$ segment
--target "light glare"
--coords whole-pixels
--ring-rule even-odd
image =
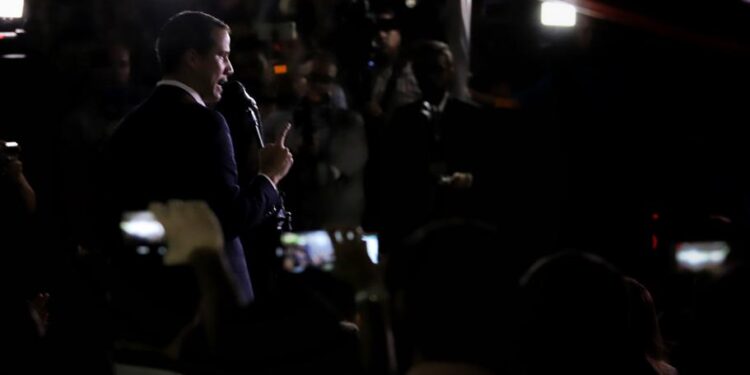
[[[546,1],[542,3],[541,10],[541,23],[546,26],[567,27],[572,27],[576,25],[576,9],[573,5],[560,1]]]
[[[23,18],[24,0],[2,0],[0,3],[0,18]]]

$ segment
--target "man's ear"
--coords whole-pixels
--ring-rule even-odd
[[[196,68],[200,61],[200,54],[194,49],[188,49],[183,55],[183,60],[184,66],[185,66],[191,69],[196,69]]]

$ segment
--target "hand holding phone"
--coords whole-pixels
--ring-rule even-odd
[[[331,238],[327,232],[323,230],[316,231],[296,232],[286,232],[281,235],[281,248],[277,254],[283,258],[282,266],[287,272],[298,273],[303,272],[306,268],[311,266],[328,272],[334,268],[335,256],[334,245]]]
[[[303,272],[308,266],[330,272],[336,277],[349,283],[358,289],[367,285],[374,278],[375,268],[379,258],[378,239],[376,234],[364,234],[361,229],[344,228],[339,229],[283,233],[281,237],[281,247],[278,253],[283,259],[282,264],[284,269],[290,272],[297,273]]]
[[[357,291],[364,290],[374,283],[377,278],[377,273],[375,265],[378,263],[378,245],[377,236],[373,234],[366,235],[360,228],[355,229],[338,229],[330,231],[335,241],[335,253],[336,259],[335,266],[332,272],[335,277],[348,283]]]
[[[223,251],[224,245],[223,233],[219,222],[213,212],[204,201],[170,201],[166,204],[160,203],[152,203],[148,208],[164,226],[166,233],[166,238],[169,248],[164,258],[164,265],[179,265],[188,263],[192,254],[196,251],[209,251],[219,253]]]
[[[185,201],[173,200],[165,204],[157,202],[151,204],[148,211],[129,212],[124,214],[121,228],[128,242],[137,244],[136,251],[141,255],[148,255],[153,253],[151,247],[158,246],[157,254],[163,256],[163,263],[169,266],[189,264],[191,255],[198,251],[208,251],[219,252],[223,250],[224,244],[222,230],[217,218],[205,202],[201,201]]]

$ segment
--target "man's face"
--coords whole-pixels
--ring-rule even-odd
[[[130,80],[131,70],[131,60],[130,51],[125,47],[117,45],[112,47],[109,52],[109,55],[112,72],[111,73],[115,84],[121,86],[127,85]]]
[[[315,103],[321,103],[327,101],[330,97],[334,88],[335,78],[337,74],[337,69],[336,65],[329,62],[321,61],[314,61],[312,70],[307,78],[309,83],[307,93],[308,99]]]
[[[385,13],[378,16],[377,26],[378,28],[379,44],[385,52],[396,52],[400,46],[401,42],[401,34],[395,22],[394,15],[390,13]]]
[[[395,29],[386,29],[384,30],[380,30],[379,33],[381,44],[386,51],[393,51],[398,49],[401,43],[401,36],[399,31]]]
[[[420,88],[425,96],[437,98],[442,96],[450,87],[452,83],[454,72],[452,58],[447,55],[441,55],[432,61],[426,61],[414,62],[413,67],[414,73]]]
[[[198,55],[196,66],[196,83],[194,88],[201,96],[205,103],[215,103],[220,100],[222,92],[222,85],[234,71],[229,59],[230,49],[230,37],[228,31],[224,29],[216,28],[212,33],[214,41],[214,45],[205,55]]]

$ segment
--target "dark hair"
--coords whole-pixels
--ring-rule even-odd
[[[529,374],[543,374],[558,369],[570,372],[591,374],[606,364],[622,364],[623,368],[614,368],[609,372],[617,374],[628,373],[629,366],[642,365],[629,342],[628,321],[628,295],[622,275],[610,264],[595,255],[574,251],[563,251],[541,259],[535,263],[521,280],[522,291],[521,330],[523,334],[520,338],[521,360]],[[545,358],[541,362],[534,358]]]
[[[194,11],[183,11],[170,18],[160,31],[156,44],[156,50],[163,74],[170,73],[176,70],[184,53],[192,48],[202,55],[207,52],[213,47],[215,42],[212,35],[212,31],[217,28],[229,31],[229,26],[222,21],[206,13]]]
[[[452,63],[453,59],[453,56],[449,47],[446,43],[435,40],[422,40],[414,43],[410,53],[412,64],[420,66],[429,65],[433,65],[436,60],[442,56],[446,56]]]
[[[504,249],[499,248],[500,241],[499,234],[495,228],[477,221],[462,219],[450,219],[429,224],[416,232],[408,239],[398,255],[394,254],[389,260],[388,283],[400,302],[403,314],[397,318],[403,320],[404,328],[399,339],[407,345],[424,359],[436,361],[452,361],[475,364],[500,372],[508,363],[508,358],[500,356],[510,341],[509,327],[506,323],[513,320],[508,305],[512,306],[516,275]],[[503,300],[508,306],[497,301]],[[494,345],[486,345],[489,340]]]

